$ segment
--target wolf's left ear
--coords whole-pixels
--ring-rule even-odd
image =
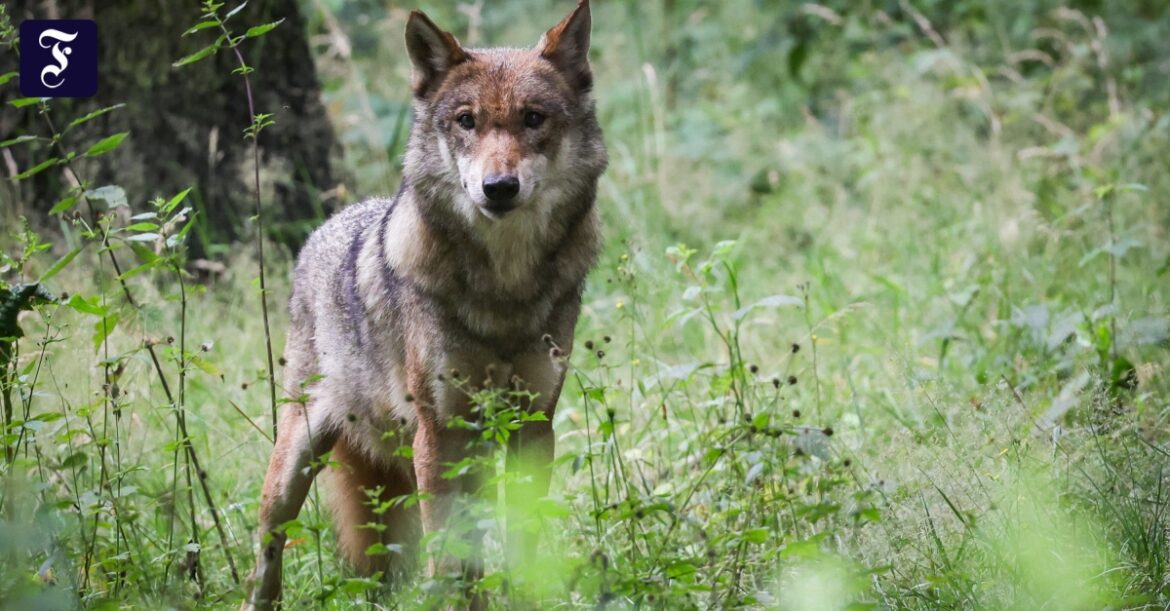
[[[451,68],[467,59],[467,54],[453,35],[440,29],[421,11],[413,10],[410,15],[406,25],[406,45],[412,64],[412,87],[416,96],[422,98],[438,87]]]
[[[574,11],[558,24],[546,32],[536,46],[541,52],[541,56],[553,63],[569,81],[571,85],[580,91],[588,91],[592,85],[592,76],[587,57],[590,43],[591,21],[589,0],[580,0]]]

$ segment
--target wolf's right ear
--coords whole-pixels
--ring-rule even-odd
[[[405,35],[407,49],[412,63],[412,89],[417,97],[425,97],[437,87],[451,68],[467,59],[467,54],[453,35],[440,29],[421,11],[413,10],[407,20]]]

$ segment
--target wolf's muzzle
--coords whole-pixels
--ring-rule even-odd
[[[502,174],[493,174],[485,177],[482,185],[483,191],[489,202],[488,207],[492,212],[503,213],[512,209],[515,196],[519,193],[520,187],[519,179],[516,175]]]

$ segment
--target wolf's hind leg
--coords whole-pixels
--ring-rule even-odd
[[[282,557],[286,536],[279,528],[283,524],[296,518],[306,497],[313,479],[320,468],[317,460],[332,448],[337,438],[337,428],[331,413],[338,411],[325,404],[327,397],[314,397],[306,407],[301,404],[288,404],[280,416],[279,435],[266,473],[260,505],[259,531],[261,535],[261,545],[253,572],[248,579],[249,592],[241,609],[270,609],[279,604],[281,589],[281,575]]]
[[[408,464],[401,467],[372,464],[360,451],[350,447],[343,438],[335,446],[331,455],[333,466],[329,472],[330,502],[340,546],[342,553],[359,573],[367,576],[382,570],[386,582],[400,581],[414,565],[421,529],[418,508],[401,502],[392,505],[379,515],[374,510],[374,506],[388,504],[392,499],[413,493],[415,488]],[[374,554],[367,554],[368,548],[380,542],[390,548]],[[380,494],[373,496],[374,491],[380,489]]]

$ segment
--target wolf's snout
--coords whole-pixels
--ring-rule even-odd
[[[482,185],[485,196],[497,207],[502,207],[510,203],[518,193],[520,188],[520,183],[518,177],[514,175],[502,174],[492,174],[485,178]]]

